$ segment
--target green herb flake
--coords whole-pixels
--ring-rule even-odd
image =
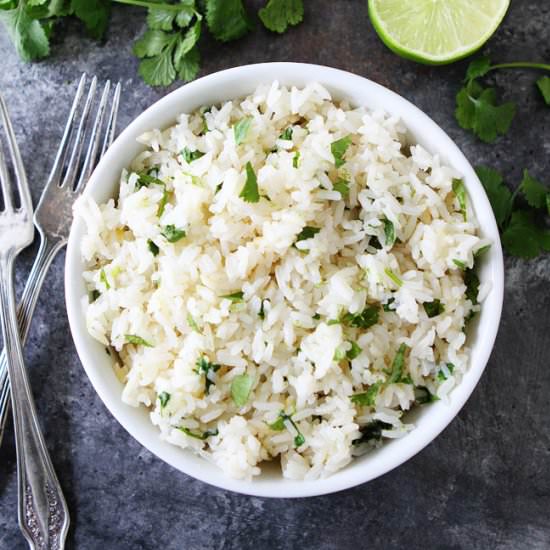
[[[296,430],[297,434],[294,438],[294,444],[297,449],[299,447],[305,443],[305,438],[292,418],[292,415],[287,415],[284,411],[280,411],[278,419],[274,422],[268,425],[272,430],[276,431],[280,431],[284,430],[286,426],[285,423],[289,422],[293,427]]]
[[[378,323],[379,317],[379,310],[378,306],[373,305],[371,306],[367,306],[361,313],[357,314],[346,313],[342,318],[341,321],[345,324],[355,328],[367,329],[374,325]]]
[[[242,374],[234,378],[231,384],[231,396],[234,403],[237,407],[241,408],[245,406],[248,401],[254,382],[254,379],[250,376],[246,374]]]
[[[313,321],[314,320],[320,320],[321,316],[321,315],[317,313],[312,316]]]
[[[292,141],[293,133],[293,129],[290,125],[281,133],[278,139],[286,141]]]
[[[300,159],[300,155],[301,156],[299,151],[296,151],[293,158],[292,162],[294,170],[299,168]]]
[[[348,148],[351,144],[352,140],[351,136],[347,136],[342,138],[331,143],[331,152],[334,158],[334,162],[337,169],[338,168],[345,164],[344,156]]]
[[[310,239],[314,237],[317,233],[319,233],[321,229],[316,227],[309,226],[305,226],[297,236],[295,242],[297,242]]]
[[[146,347],[154,347],[153,344],[152,344],[141,337],[136,335],[129,334],[125,334],[125,339],[126,343],[132,344],[135,345],[142,345]]]
[[[90,303],[92,303],[96,301],[101,295],[101,293],[99,290],[95,289],[91,291],[89,301],[90,299]]]
[[[391,370],[389,378],[387,384],[398,383],[402,380],[404,366],[405,362],[405,354],[408,348],[406,344],[402,343],[400,346],[392,363]]]
[[[353,441],[353,445],[359,445],[371,441],[379,441],[382,437],[382,430],[390,430],[394,427],[390,424],[379,420],[375,420],[370,422],[361,428],[360,427],[361,437]]]
[[[258,314],[258,315],[262,321],[265,319],[265,315],[264,304],[265,301],[269,302],[269,299],[262,299],[261,301],[260,308]]]
[[[194,370],[198,375],[204,375],[205,379],[205,393],[208,394],[211,386],[216,383],[212,379],[213,373],[217,372],[221,367],[222,365],[211,363],[206,356],[202,356],[196,360],[196,366]]]
[[[215,436],[219,433],[217,429],[212,430],[208,430],[204,432],[200,433],[194,432],[186,427],[179,427],[178,429],[184,433],[188,436],[203,441],[207,439],[208,437]]]
[[[463,180],[454,178],[452,181],[452,190],[456,197],[458,201],[459,205],[464,221],[467,221],[467,217],[466,190],[464,185]]]
[[[165,183],[157,177],[151,175],[152,170],[138,172],[138,179],[135,185],[135,189],[138,190],[144,187],[148,187],[151,185],[158,185],[164,187]]]
[[[156,256],[158,255],[160,250],[158,246],[150,239],[148,239],[147,244],[149,251],[154,255],[152,256]]]
[[[342,178],[339,178],[333,185],[333,189],[341,194],[342,198],[346,198],[349,194],[349,181],[346,180]]]
[[[415,400],[417,404],[425,404],[434,402],[440,400],[436,395],[431,393],[426,387],[422,386],[417,386],[415,389]]]
[[[242,144],[246,139],[253,121],[252,117],[244,117],[237,122],[233,127],[235,143],[238,145]]]
[[[234,293],[220,296],[221,298],[230,300],[231,302],[236,303],[242,302],[244,298],[244,293],[241,291],[239,291]]]
[[[387,247],[392,247],[396,240],[396,235],[395,228],[393,222],[384,217],[383,221],[384,227],[385,243]]]
[[[386,312],[394,312],[396,308],[391,306],[395,303],[395,298],[391,297],[383,306],[383,310]]]
[[[480,248],[474,252],[474,258],[477,259],[481,257],[491,248],[491,243]]]
[[[436,299],[431,302],[424,302],[423,305],[425,311],[429,318],[433,318],[445,312],[445,308],[439,299]]]
[[[543,76],[536,81],[536,84],[546,104],[546,105],[550,105],[550,77],[546,76]]]
[[[171,396],[170,394],[164,391],[157,395],[159,400],[161,410],[163,410],[166,406]]]
[[[99,276],[100,282],[102,282],[105,286],[108,291],[111,287],[108,281],[106,273],[104,269],[101,269],[100,274],[100,278]]]
[[[448,377],[443,369],[440,369],[437,374],[437,379],[440,381],[445,381]],[[450,375],[453,373],[455,367],[453,363],[446,363],[446,366]]]
[[[202,152],[197,150],[192,151],[187,147],[185,147],[182,151],[181,153],[185,161],[189,164],[194,161],[204,156],[206,154]]]
[[[339,362],[346,358],[346,352],[343,348],[343,346],[338,346],[335,351],[332,360],[338,363]]]
[[[180,240],[186,236],[186,231],[182,229],[176,228],[176,226],[172,224],[168,224],[162,229],[161,234],[166,238],[169,243],[174,243]]]
[[[362,406],[374,406],[376,398],[378,394],[380,387],[380,383],[375,383],[368,387],[366,392],[355,394],[350,397],[352,403]]]
[[[464,282],[466,286],[466,290],[465,294],[467,299],[469,299],[472,304],[475,305],[478,303],[477,297],[478,295],[480,283],[479,279],[476,273],[473,268],[471,269],[467,269],[464,274]]]
[[[360,346],[355,342],[354,341],[350,341],[351,347],[346,353],[346,355],[347,359],[351,361],[358,357],[361,354],[362,350]]]
[[[384,273],[399,287],[403,286],[403,281],[389,268],[385,268]]]
[[[466,263],[462,261],[457,259],[453,259],[453,263],[460,269],[464,271],[465,269],[466,271],[467,267]]]
[[[257,182],[257,178],[253,168],[250,162],[247,162],[246,167],[246,180],[244,185],[239,195],[244,201],[251,203],[256,203],[260,201],[260,196]]]

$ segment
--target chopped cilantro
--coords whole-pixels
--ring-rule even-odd
[[[321,317],[320,314],[317,313],[313,315],[312,319],[315,320],[320,320]]]
[[[153,184],[161,186],[166,186],[164,182],[158,178],[151,175],[151,170],[147,171],[143,171],[137,173],[139,177],[135,185],[135,189],[138,190],[144,187],[148,187]]]
[[[255,203],[259,202],[260,198],[259,190],[258,189],[257,178],[253,168],[250,162],[247,162],[246,167],[246,180],[244,185],[239,195],[245,202]]]
[[[211,385],[216,384],[212,379],[214,373],[220,369],[221,365],[212,363],[211,363],[206,356],[202,356],[196,360],[196,366],[194,370],[198,375],[204,375],[205,379],[205,391],[208,395]]]
[[[221,298],[230,300],[231,302],[235,303],[242,302],[244,297],[244,293],[241,291],[237,291],[237,292],[230,294],[220,296]]]
[[[176,225],[170,224],[165,226],[161,232],[162,235],[166,238],[169,243],[174,243],[180,240],[186,236],[186,231],[182,229],[176,228]]]
[[[475,259],[479,258],[485,254],[491,247],[491,243],[480,248],[474,252],[474,257]]]
[[[384,227],[385,242],[386,246],[391,248],[396,241],[396,237],[395,228],[393,222],[384,217],[383,221]]]
[[[542,95],[544,100],[547,105],[550,105],[550,77],[546,76],[543,76],[536,81],[537,86],[539,90]]]
[[[202,331],[197,323],[190,313],[188,314],[186,319],[189,326],[192,330],[202,335]]]
[[[355,342],[354,341],[350,341],[351,347],[346,353],[346,355],[347,359],[351,361],[352,360],[356,358],[361,354],[362,350],[360,346]]]
[[[383,306],[383,310],[386,312],[391,312],[395,311],[395,307],[391,307],[394,303],[395,302],[395,298],[391,297]]]
[[[376,249],[377,250],[381,250],[382,248],[382,246],[377,236],[370,236],[369,242],[368,245]]]
[[[443,368],[438,371],[437,375],[437,379],[441,381],[445,381],[448,377],[444,369]],[[453,373],[455,367],[453,363],[446,363],[446,367],[450,375]]]
[[[417,404],[425,404],[437,401],[439,398],[435,395],[430,392],[427,387],[421,386],[417,386],[415,389],[415,400]]]
[[[351,136],[347,136],[342,138],[331,143],[331,152],[334,158],[336,168],[338,168],[345,164],[344,156],[349,146],[352,142]]]
[[[467,215],[466,194],[466,190],[462,179],[456,179],[456,178],[452,180],[452,190],[456,197],[458,201],[459,205],[464,221],[467,221]]]
[[[453,259],[453,263],[460,269],[462,270],[466,270],[467,268],[466,263],[462,261],[457,259]]]
[[[92,303],[94,302],[100,297],[101,293],[96,289],[95,289],[91,291],[90,296],[90,303]]]
[[[375,383],[370,385],[366,392],[361,393],[352,395],[350,398],[353,403],[362,406],[374,406],[376,398],[378,394],[380,387],[380,383]]]
[[[280,134],[278,139],[286,141],[292,141],[293,133],[293,127],[289,126]]]
[[[405,360],[405,354],[408,348],[406,344],[402,343],[400,346],[392,363],[391,370],[389,378],[387,382],[388,384],[397,383],[401,381],[403,375],[403,371]]]
[[[264,320],[265,318],[264,302],[266,301],[269,302],[269,299],[263,299],[261,300],[260,309],[257,315],[261,318],[260,319]]]
[[[286,427],[286,423],[290,423],[294,429],[298,433],[294,438],[294,444],[296,448],[299,447],[305,443],[305,439],[303,435],[296,424],[293,420],[291,415],[286,414],[284,411],[280,411],[278,419],[274,422],[268,425],[272,430],[277,431],[282,431]]]
[[[158,246],[150,239],[148,239],[147,243],[149,251],[154,255],[152,256],[156,256],[158,255],[160,250]]]
[[[293,168],[298,169],[300,160],[300,152],[298,151],[296,151],[293,158],[292,162],[293,164]]]
[[[343,198],[347,197],[349,194],[349,182],[343,178],[339,178],[333,185],[333,189],[341,194]]]
[[[233,127],[235,143],[238,145],[242,144],[246,139],[252,123],[253,121],[252,117],[244,117],[237,122]]]
[[[429,318],[432,318],[441,314],[446,310],[444,306],[439,299],[436,299],[431,302],[424,302],[423,305],[425,311]]]
[[[479,290],[480,281],[474,269],[467,269],[464,274],[464,282],[466,286],[466,290],[465,294],[467,299],[469,299],[472,304],[475,305],[478,303],[477,298]]]
[[[346,356],[346,352],[343,348],[343,346],[338,346],[335,351],[333,357],[333,361],[338,362],[342,361]]]
[[[130,344],[138,345],[142,345],[146,347],[155,347],[150,343],[141,337],[136,335],[129,334],[125,334],[125,341]]]
[[[297,236],[295,242],[306,240],[313,238],[316,234],[320,232],[320,228],[318,228],[310,226],[305,226]]]
[[[111,287],[108,281],[106,273],[104,269],[101,269],[100,274],[100,282],[102,282],[105,286],[108,291]]]
[[[399,287],[403,286],[403,281],[389,268],[385,268],[384,273]]]
[[[200,433],[194,432],[189,429],[190,428],[184,427],[179,427],[178,429],[190,437],[201,440],[205,441],[208,437],[213,436],[215,436],[219,433],[217,429],[212,430],[208,430],[204,432]]]
[[[188,164],[202,157],[205,153],[202,152],[197,150],[193,151],[192,151],[187,147],[185,147],[182,151],[181,153],[184,159]]]
[[[343,323],[356,328],[367,329],[374,325],[378,323],[379,317],[379,310],[378,306],[373,305],[371,306],[367,306],[361,313],[357,314],[346,313],[341,319]]]
[[[159,400],[161,410],[165,408],[171,396],[170,394],[164,391],[157,395]]]
[[[254,383],[254,379],[250,376],[246,374],[242,374],[235,377],[231,384],[231,396],[233,401],[237,407],[241,408],[246,405],[248,400]]]
[[[361,437],[353,441],[353,445],[359,445],[365,443],[369,441],[379,441],[382,437],[382,430],[391,430],[393,426],[390,424],[379,420],[375,420],[370,422],[364,426],[360,428]]]

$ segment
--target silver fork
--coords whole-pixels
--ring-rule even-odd
[[[17,454],[19,506],[18,511],[20,526],[32,549],[62,549],[69,523],[68,510],[39,426],[33,399],[23,360],[22,347],[18,332],[13,277],[14,261],[19,252],[32,242],[34,234],[32,218],[32,204],[24,169],[4,102],[0,95],[0,116],[10,151],[21,207],[15,207],[13,200],[15,195],[1,145],[0,150],[0,180],[3,209],[0,213],[0,316],[6,351],[8,369],[12,390],[12,401]]]
[[[25,287],[18,310],[18,320],[21,339],[24,344],[27,337],[31,320],[45,276],[56,254],[66,245],[72,220],[72,206],[84,188],[95,166],[112,142],[115,134],[116,120],[120,96],[120,84],[116,85],[112,94],[111,107],[105,128],[103,127],[111,86],[108,81],[104,87],[90,135],[85,157],[82,165],[79,170],[89,117],[97,86],[97,81],[95,76],[91,81],[75,136],[76,114],[84,96],[87,78],[83,75],[78,86],[65,129],[51,172],[34,215],[34,223],[40,234],[41,241],[39,250]],[[7,373],[5,352],[0,357],[0,443],[9,410],[9,400],[10,390]],[[69,156],[70,141],[74,141],[72,151]],[[62,180],[64,166],[66,169]]]

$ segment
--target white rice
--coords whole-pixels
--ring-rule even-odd
[[[94,299],[82,298],[88,330],[95,339],[117,350],[121,364],[115,368],[124,386],[122,398],[127,405],[146,406],[163,439],[213,461],[230,477],[248,479],[260,473],[261,462],[279,457],[285,478],[309,479],[330,475],[385,438],[401,437],[413,428],[402,415],[429,395],[445,398],[467,369],[469,357],[464,321],[480,308],[465,296],[464,267],[473,268],[475,252],[485,246],[470,205],[464,216],[452,187],[459,174],[418,145],[411,145],[401,121],[384,113],[333,101],[321,84],[313,83],[300,90],[273,84],[260,86],[250,97],[180,116],[175,127],[147,132],[139,140],[147,147],[121,176],[119,196],[99,206],[89,199],[80,202],[76,210],[88,224],[81,251],[88,267],[83,277]],[[241,199],[248,161],[255,170],[261,199],[254,204]],[[231,383],[245,373],[253,386],[242,407],[232,399]],[[351,318],[369,307],[378,309],[378,321],[368,328],[355,328]],[[349,135],[352,140],[338,168],[330,144]],[[252,121],[243,144],[236,145],[234,125],[247,116]],[[161,232],[169,225],[185,230],[186,236],[171,244]],[[349,396],[366,392],[376,384],[371,405],[353,403]],[[404,370],[396,379],[394,361],[401,345],[405,343]],[[437,300],[443,304],[444,312],[429,318],[423,304]],[[349,182],[349,194],[343,196],[333,185],[341,177]],[[319,229],[313,238],[296,241],[305,226]],[[140,174],[149,173],[163,182],[140,186]],[[387,220],[393,224],[397,239],[393,244],[386,239]],[[221,368],[196,372],[201,358]],[[186,163],[183,148],[205,154]],[[128,335],[139,337],[151,345],[129,343]],[[159,218],[159,208],[166,189],[168,200]],[[222,297],[242,291],[242,301]],[[291,126],[292,140],[279,138]],[[147,241],[152,241],[159,251],[155,257]]]

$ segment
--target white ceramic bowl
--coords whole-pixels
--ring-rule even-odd
[[[154,128],[165,128],[174,124],[179,113],[192,111],[199,107],[250,94],[261,83],[268,83],[276,79],[284,85],[303,86],[312,81],[319,81],[338,99],[346,98],[353,104],[386,111],[401,118],[408,128],[413,139],[432,153],[438,153],[443,160],[462,174],[480,225],[482,235],[491,239],[494,244],[484,259],[480,272],[481,281],[491,281],[492,289],[483,306],[469,341],[472,350],[470,367],[462,382],[452,391],[450,404],[437,402],[413,412],[416,429],[401,439],[387,441],[380,449],[353,461],[346,468],[327,478],[314,481],[295,481],[284,479],[276,467],[263,468],[262,475],[250,482],[226,478],[217,467],[187,451],[162,441],[157,428],[150,423],[146,408],[133,408],[121,402],[122,387],[111,367],[111,361],[100,344],[87,333],[80,299],[87,293],[82,276],[83,268],[79,247],[85,229],[83,221],[76,220],[72,228],[67,250],[65,279],[66,301],[71,329],[78,353],[87,374],[100,397],[114,416],[129,433],[150,451],[182,472],[212,485],[242,493],[266,497],[304,497],[334,492],[369,481],[395,468],[416,454],[434,439],[457,414],[472,392],[482,374],[491,353],[500,320],[503,296],[503,262],[498,230],[488,199],[473,169],[456,145],[434,121],[405,99],[385,88],[364,78],[343,71],[316,65],[288,63],[269,63],[239,67],[212,74],[179,88],[156,103],[134,120],[119,136],[95,170],[85,192],[101,203],[116,195],[120,173],[144,147],[135,141],[140,134]]]

